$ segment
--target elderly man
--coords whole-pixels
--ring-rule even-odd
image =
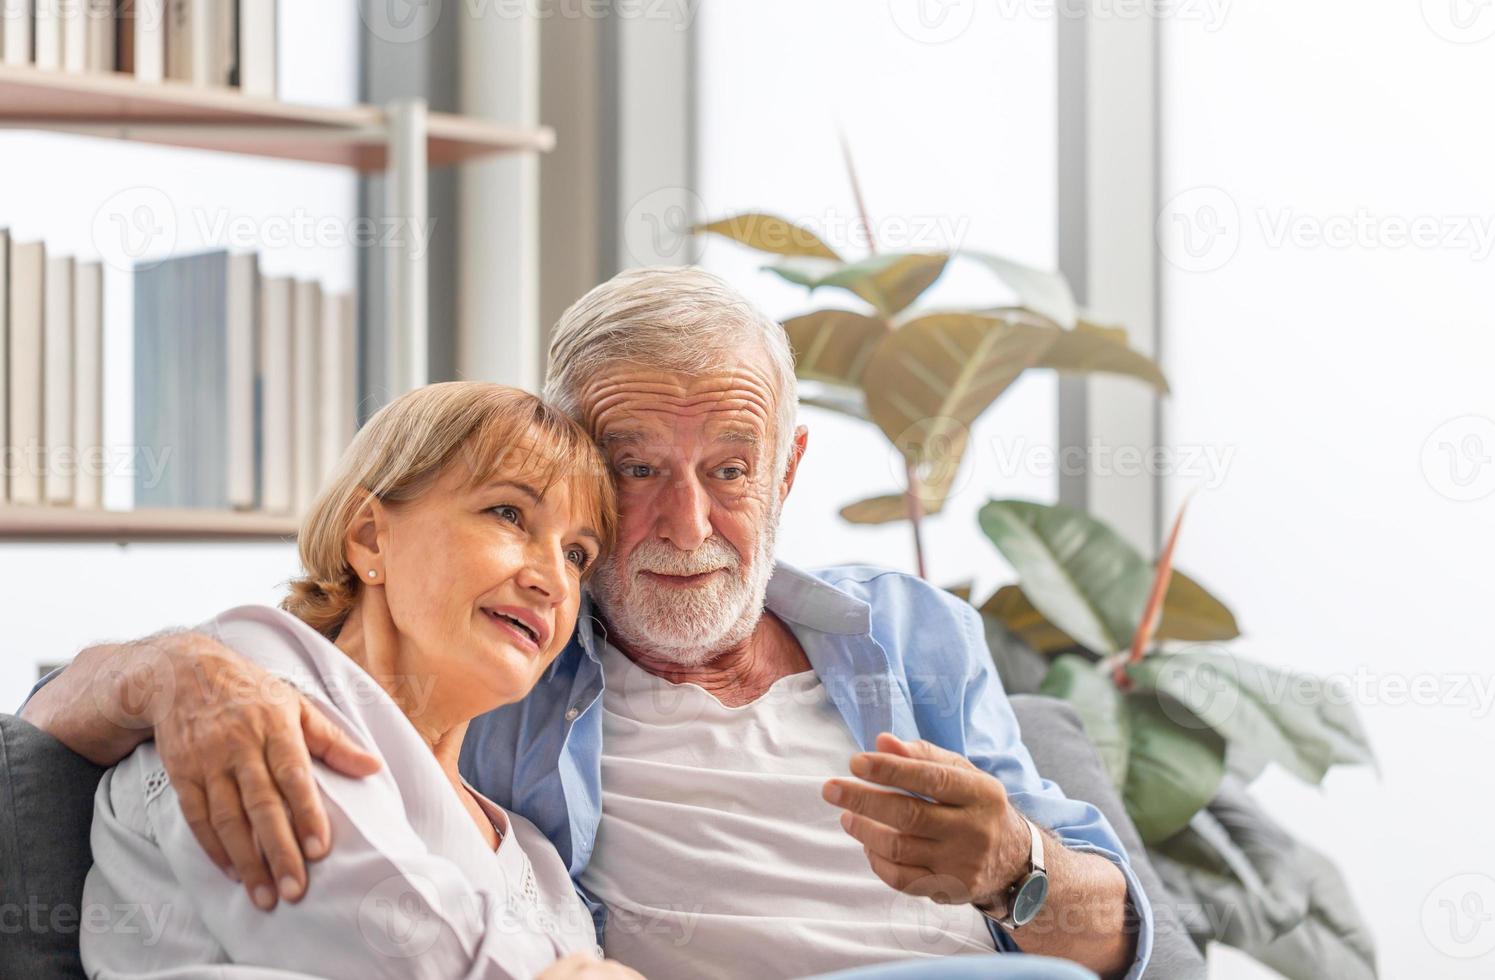
[[[650,977],[790,977],[898,960],[1017,950],[1065,958],[1106,976],[1140,975],[1151,947],[1151,913],[1110,826],[1093,806],[1066,798],[1036,773],[986,649],[978,616],[968,605],[911,576],[858,566],[805,572],[774,560],[775,529],[807,445],[807,429],[797,425],[793,359],[783,330],[713,275],[687,268],[627,271],[593,290],[565,313],[553,336],[546,394],[587,425],[615,469],[621,513],[618,546],[591,581],[592,613],[528,699],[473,722],[462,751],[462,772],[481,792],[531,818],[556,845],[595,914],[609,954]],[[273,697],[257,670],[209,638],[182,632],[126,645],[92,648],[32,698],[24,715],[94,761],[109,764],[153,734],[199,839],[217,863],[239,875],[262,908],[299,897],[308,885],[304,861],[327,853],[327,821],[308,775],[312,755],[352,776],[367,772],[371,760],[299,699]],[[1010,976],[1044,975],[1038,961],[1008,956]],[[131,697],[143,676],[172,697]]]

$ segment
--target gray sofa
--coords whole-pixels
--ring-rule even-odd
[[[62,978],[83,976],[77,950],[82,885],[90,864],[89,837],[93,793],[103,770],[72,753],[58,742],[19,718],[0,714],[0,933],[0,978]],[[1073,796],[1091,801],[1105,813],[1119,833],[1154,909],[1156,937],[1148,978],[1182,980],[1204,976],[1204,962],[1179,923],[1169,899],[1073,711],[1061,702],[1038,696],[1015,696],[1012,701],[1028,746],[1040,771]]]

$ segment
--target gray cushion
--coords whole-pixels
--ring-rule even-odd
[[[78,953],[78,930],[84,879],[92,863],[89,839],[95,789],[104,769],[85,760],[42,731],[15,716],[0,714],[0,910],[5,914],[0,923],[0,978],[84,977]]]
[[[1115,829],[1129,857],[1131,866],[1150,902],[1154,916],[1154,946],[1146,975],[1149,980],[1181,980],[1206,976],[1205,961],[1180,922],[1170,893],[1165,889],[1150,862],[1142,842],[1087,735],[1077,714],[1065,703],[1053,698],[1031,695],[1015,695],[1010,698],[1026,745],[1040,774],[1058,784],[1067,796],[1091,803],[1105,815]]]

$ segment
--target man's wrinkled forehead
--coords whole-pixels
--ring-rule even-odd
[[[735,365],[693,375],[655,369],[626,362],[609,365],[586,388],[580,401],[588,429],[605,448],[610,437],[671,438],[676,432],[708,432],[714,438],[762,440],[771,428],[775,414],[774,393],[769,373],[756,357]]]

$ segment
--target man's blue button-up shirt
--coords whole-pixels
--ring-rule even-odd
[[[1115,862],[1125,875],[1139,928],[1136,957],[1128,977],[1140,977],[1152,947],[1152,912],[1111,825],[1093,805],[1065,797],[1059,787],[1038,775],[988,652],[980,616],[968,603],[913,576],[864,566],[842,566],[807,572],[779,562],[770,578],[765,605],[793,632],[861,749],[872,749],[877,734],[886,730],[903,739],[923,739],[960,754],[1002,781],[1012,802],[1030,819],[1054,832],[1071,850],[1095,852]],[[459,760],[462,773],[481,793],[529,818],[551,839],[577,880],[592,855],[601,816],[602,695],[604,680],[599,648],[601,627],[584,600],[575,635],[528,697],[472,721]],[[1017,946],[995,922],[990,924],[997,949],[1016,950]],[[606,911],[591,901],[601,930]]]

